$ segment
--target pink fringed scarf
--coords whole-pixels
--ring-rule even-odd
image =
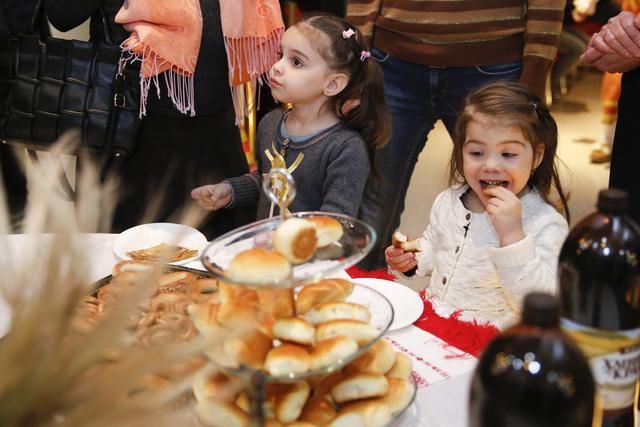
[[[145,115],[148,92],[153,81],[159,96],[160,91],[159,78],[163,76],[169,96],[178,110],[184,114],[195,115],[193,77],[200,48],[202,29],[202,17],[199,0],[126,0],[116,17],[116,22],[122,24],[132,36],[123,43],[123,49],[131,53],[142,61],[140,114]],[[229,67],[229,80],[238,124],[252,106],[247,106],[242,89],[243,82],[254,81],[254,91],[258,80],[277,60],[280,40],[284,28],[278,0],[219,0],[222,28]]]

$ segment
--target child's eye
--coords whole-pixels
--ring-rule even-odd
[[[467,153],[469,154],[469,155],[477,157],[482,156],[483,153],[480,151],[471,151]]]
[[[517,156],[517,154],[516,153],[504,152],[506,153],[502,153],[503,157],[508,158],[512,158]]]
[[[282,51],[278,51],[277,55],[280,60],[283,56],[283,55]]]
[[[292,64],[296,67],[298,67],[302,66],[302,62],[298,57],[294,57],[292,60]]]

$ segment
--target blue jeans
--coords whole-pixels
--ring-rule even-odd
[[[425,145],[428,135],[438,119],[442,120],[448,131],[452,136],[459,110],[466,96],[475,88],[496,80],[518,80],[522,69],[521,62],[486,66],[460,67],[432,67],[403,61],[373,47],[372,56],[381,64],[384,74],[384,85],[385,99],[392,116],[392,134],[390,142],[376,153],[376,170],[379,176],[371,176],[366,187],[359,215],[362,220],[373,226],[377,234],[377,242],[369,256],[359,266],[367,270],[385,267],[384,250],[391,243],[391,235],[399,225],[408,186],[419,155]]]

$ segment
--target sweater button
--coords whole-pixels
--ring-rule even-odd
[[[442,280],[442,284],[446,284],[447,280],[446,277],[443,277]]]
[[[456,246],[455,251],[455,253],[458,253],[460,249],[460,246]]]
[[[467,213],[465,218],[467,219],[465,220],[470,220],[471,216],[471,214],[469,213]]]

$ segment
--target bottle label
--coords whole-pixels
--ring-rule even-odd
[[[573,338],[588,359],[602,403],[603,411],[613,411],[633,407],[635,396],[635,384],[640,376],[640,328],[621,331],[613,331],[593,328],[562,318],[561,323],[562,329]]]

